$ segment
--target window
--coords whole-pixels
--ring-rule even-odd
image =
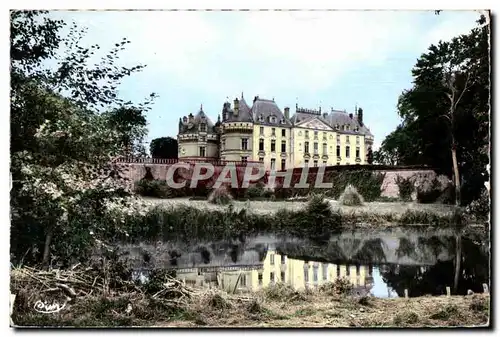
[[[346,158],[350,158],[350,147],[348,146],[346,146]]]
[[[360,265],[356,265],[356,276],[360,276]]]
[[[318,161],[316,160],[314,160],[314,167],[317,167],[318,165]]]
[[[261,123],[264,119],[262,115],[259,116],[259,120]]]
[[[225,148],[225,139],[223,139],[221,145],[221,149],[224,150]]]
[[[241,146],[242,150],[248,150],[248,139],[246,138],[242,138],[241,141]]]
[[[276,123],[276,117],[275,116],[271,116],[269,117],[270,123]]]
[[[340,135],[337,135],[337,143],[340,143]]]
[[[264,127],[260,127],[260,135],[264,135]]]
[[[309,160],[306,159],[305,162],[305,166],[307,167],[309,163]]]
[[[371,265],[369,265],[369,276],[372,276],[373,272],[373,266]]]
[[[305,138],[309,138],[309,132],[307,129],[305,132]]]
[[[309,282],[309,272],[308,267],[307,269],[305,264],[304,269],[304,278],[305,282]]]
[[[358,136],[356,136],[356,144],[359,145],[360,143],[360,137]]]
[[[350,276],[350,266],[348,265],[346,265],[346,276]]]
[[[275,276],[274,272],[270,272],[270,282],[273,283],[275,282]]]
[[[259,157],[259,162],[263,163],[264,162],[264,158],[263,157]]]
[[[285,277],[285,272],[282,271],[281,274],[281,282],[286,282]]]
[[[318,153],[318,144],[316,141],[314,144],[314,154],[317,155]]]
[[[263,283],[263,274],[259,272],[258,275],[258,283],[260,287]]]
[[[347,143],[351,142],[349,140],[349,136],[346,136],[346,143]]]
[[[200,131],[202,132],[206,132],[207,130],[207,125],[205,123],[201,123],[200,126]]]
[[[318,282],[318,267],[316,266],[314,266],[313,271],[313,282]]]
[[[327,140],[327,133],[325,132],[323,132],[323,140]]]
[[[259,139],[259,151],[264,151],[264,139]]]
[[[206,137],[205,136],[201,136],[199,140],[201,141],[199,142],[206,142]]]
[[[336,270],[336,276],[339,277],[340,277],[340,265],[335,266],[337,267]]]
[[[281,159],[281,170],[285,170],[286,168],[286,161],[285,159]]]
[[[206,148],[204,147],[200,147],[199,150],[199,156],[201,157],[205,157],[206,153]]]
[[[322,266],[322,268],[323,280],[327,280],[328,276],[328,265],[327,263],[323,263]]]
[[[286,137],[286,129],[282,129],[282,135],[281,133],[282,137]]]
[[[314,131],[314,139],[318,139],[318,131]]]
[[[286,153],[286,141],[284,140],[282,140],[281,145],[281,151],[282,153]]]
[[[341,150],[340,145],[337,145],[336,150],[336,156],[339,157],[341,156]]]
[[[285,255],[281,255],[281,264],[285,264],[286,260],[286,259]]]
[[[274,140],[275,139],[271,140],[271,152],[275,152],[276,148],[275,150],[276,145],[276,141]]]
[[[248,159],[248,157],[246,156],[242,156],[241,159],[242,164],[243,163],[247,163]]]
[[[275,261],[275,256],[274,254],[270,254],[270,265],[274,265]]]
[[[275,164],[276,159],[272,158],[271,161],[271,169],[274,170],[276,165],[275,166],[276,162]]]
[[[327,153],[327,143],[323,143],[323,155],[326,155]]]
[[[275,128],[272,128],[272,136],[276,136],[275,132]]]
[[[323,165],[326,166],[327,166],[327,161],[323,161]]]
[[[305,153],[309,153],[309,142],[306,141],[304,144],[304,151]]]
[[[240,277],[240,286],[242,287],[246,287],[247,285],[246,278],[246,274],[244,274],[242,273]]]
[[[358,147],[356,147],[356,158],[360,158],[360,148]]]

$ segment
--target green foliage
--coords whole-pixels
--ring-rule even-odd
[[[152,140],[150,144],[150,153],[152,158],[174,159],[178,159],[178,144],[177,140],[171,137],[163,137],[157,138]]]
[[[346,206],[359,206],[363,205],[363,198],[359,193],[355,187],[349,184],[339,198],[339,203]]]
[[[176,190],[172,189],[168,186],[167,182],[163,180],[152,180],[142,179],[136,183],[135,188],[135,192],[140,195],[143,196],[159,198],[171,198],[176,196]]]
[[[403,92],[399,98],[398,107],[399,114],[403,121],[383,142],[379,150],[374,155],[377,162],[386,164],[409,165],[427,165],[449,176],[453,174],[451,147],[455,143],[459,173],[462,183],[460,187],[462,204],[466,205],[479,197],[484,181],[489,179],[485,168],[489,161],[489,141],[490,125],[489,120],[490,102],[490,26],[485,23],[482,16],[479,26],[469,33],[429,47],[428,51],[419,58],[412,71],[414,79],[412,88]],[[453,111],[451,116],[451,106],[450,97],[454,100]]]
[[[46,12],[28,11],[11,11],[11,169],[13,184],[11,192],[12,230],[12,240],[11,254],[13,261],[48,264],[52,261],[61,261],[60,257],[77,259],[85,256],[89,249],[108,229],[102,229],[104,215],[114,205],[119,204],[125,211],[130,206],[130,200],[122,169],[110,163],[118,156],[130,153],[134,144],[138,146],[145,133],[145,121],[143,113],[154,98],[154,93],[145,102],[135,106],[118,98],[117,87],[121,80],[130,74],[141,70],[145,66],[119,67],[115,65],[120,53],[129,42],[125,39],[119,42],[96,63],[92,55],[98,54],[99,46],[82,47],[81,43],[85,30],[72,25],[67,36],[63,36],[61,29],[67,24],[50,18]],[[121,232],[112,226],[109,230]]]
[[[400,176],[396,176],[396,183],[398,187],[399,191],[399,195],[400,199],[406,202],[411,201],[412,199],[412,195],[415,190],[415,187],[414,182],[412,177],[404,178]]]
[[[491,203],[490,194],[486,188],[485,188],[481,194],[480,198],[470,203],[466,208],[466,212],[471,215],[478,219],[483,220],[487,220],[490,214],[490,207]]]

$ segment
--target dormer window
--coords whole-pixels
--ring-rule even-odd
[[[205,123],[201,123],[200,126],[200,131],[202,132],[206,132],[207,130],[207,125]]]
[[[285,124],[285,120],[283,119],[281,119],[280,122],[280,124]]]
[[[260,123],[261,122],[264,120],[262,115],[259,115],[258,119]]]
[[[276,117],[274,116],[270,116],[269,119],[270,123],[276,123]]]
[[[339,124],[336,124],[335,127],[336,130],[340,129],[339,128]]]

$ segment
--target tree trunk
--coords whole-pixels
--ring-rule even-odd
[[[49,265],[50,251],[50,247],[53,235],[53,231],[51,227],[47,232],[44,247],[43,258],[42,263],[44,267],[48,267]]]
[[[460,189],[461,189],[459,172],[456,153],[456,146],[454,143],[452,146],[452,151],[451,149],[452,155],[453,165],[455,185],[455,202],[456,206],[460,206],[461,202],[460,195]]]
[[[456,249],[455,266],[454,281],[453,290],[454,294],[457,294],[459,278],[460,274],[461,266],[462,253],[461,236],[459,233],[456,237]]]

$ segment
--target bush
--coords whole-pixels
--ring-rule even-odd
[[[223,186],[218,187],[220,188],[213,189],[208,198],[208,202],[212,204],[221,205],[227,205],[231,203],[233,199],[233,198],[227,187]]]
[[[362,205],[364,201],[362,196],[359,193],[355,187],[349,184],[339,198],[339,203],[343,205],[350,206],[358,206]]]
[[[143,196],[161,198],[170,198],[176,196],[172,189],[168,186],[166,181],[160,180],[150,180],[142,179],[135,184],[135,192],[140,195]]]
[[[475,200],[469,204],[466,208],[466,212],[471,215],[478,219],[486,220],[490,213],[490,205],[491,203],[489,191],[486,189],[484,189],[479,199]]]
[[[412,178],[413,177],[404,178],[398,175],[396,178],[396,183],[398,187],[400,199],[406,202],[412,200],[412,195],[415,190],[414,182]]]

